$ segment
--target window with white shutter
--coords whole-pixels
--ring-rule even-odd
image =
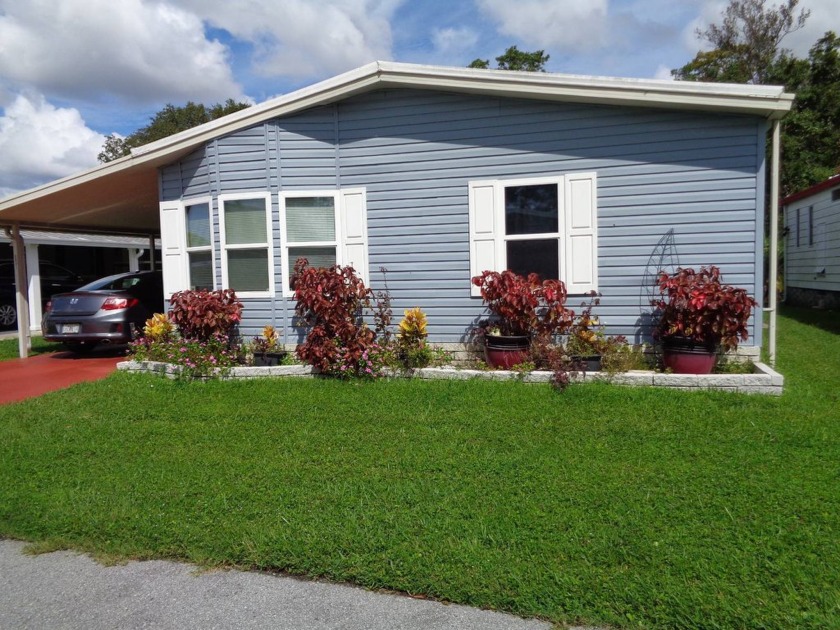
[[[485,270],[501,271],[507,269],[523,275],[536,272],[542,279],[562,279],[571,295],[597,290],[597,206],[595,173],[576,173],[563,176],[510,180],[490,180],[469,182],[469,209],[471,276],[478,275]],[[471,286],[472,295],[479,295],[477,287]]]
[[[300,258],[306,258],[312,267],[329,267],[335,265],[352,266],[359,276],[367,283],[368,274],[366,194],[364,189],[344,189],[337,191],[300,191],[284,192],[280,194],[280,225],[283,248],[282,262],[283,268],[283,294],[290,297],[294,292],[290,282],[295,263]]]

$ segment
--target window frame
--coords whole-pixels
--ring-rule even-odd
[[[499,204],[499,233],[500,248],[499,257],[504,269],[507,269],[507,243],[513,241],[524,241],[553,239],[557,241],[558,273],[561,280],[565,275],[565,243],[563,243],[565,233],[565,176],[553,176],[551,177],[534,177],[503,180],[498,180],[496,184]],[[538,186],[555,185],[557,193],[557,232],[551,232],[508,235],[506,231],[506,210],[505,205],[506,189],[511,187]]]
[[[503,178],[468,181],[470,277],[487,269],[499,272],[507,268],[507,243],[534,240],[556,239],[558,244],[558,278],[564,282],[570,295],[584,295],[591,291],[597,291],[599,282],[598,257],[598,176],[596,171],[571,171],[553,175]],[[505,190],[510,187],[546,184],[556,185],[558,194],[558,214],[557,231],[522,235],[508,235],[506,231]],[[481,297],[477,287],[470,285],[470,296]]]
[[[243,298],[269,298],[275,296],[275,273],[273,260],[272,197],[271,192],[233,192],[219,194],[217,198],[219,223],[219,234],[222,276],[222,286],[226,288],[233,288],[236,292],[237,296]],[[258,243],[230,244],[226,243],[225,216],[225,204],[234,201],[252,200],[253,199],[263,199],[265,208],[266,234],[266,241]],[[265,250],[266,256],[268,286],[267,290],[253,291],[246,291],[238,290],[230,286],[228,263],[228,251],[238,251],[252,250]]]
[[[182,220],[182,233],[184,252],[184,273],[185,288],[189,290],[191,286],[190,269],[190,253],[210,251],[211,255],[211,264],[213,291],[218,289],[216,269],[215,243],[213,225],[213,201],[211,196],[191,198],[181,200]],[[210,244],[206,246],[198,246],[190,247],[188,243],[188,228],[187,211],[187,207],[208,204],[208,215]]]
[[[289,278],[294,262],[289,260],[289,249],[296,247],[335,247],[336,255],[336,264],[342,265],[344,240],[341,222],[341,191],[337,189],[329,190],[301,190],[281,191],[278,196],[279,208],[280,233],[282,252],[282,296],[287,297],[294,297],[294,292],[290,286]],[[286,218],[286,207],[287,199],[312,198],[315,197],[333,198],[334,241],[321,241],[289,242],[288,237]]]

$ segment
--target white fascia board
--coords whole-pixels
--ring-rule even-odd
[[[381,62],[382,82],[388,85],[439,88],[486,93],[523,98],[625,105],[726,111],[775,118],[782,117],[792,106],[794,95],[785,93],[782,86],[746,85],[600,77],[460,68],[450,68]]]

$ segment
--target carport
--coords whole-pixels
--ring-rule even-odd
[[[158,201],[158,180],[157,169],[162,160],[171,158],[138,158],[132,155],[16,195],[0,201],[0,225],[10,239],[13,247],[18,318],[19,351],[20,357],[26,357],[31,347],[25,244],[22,230],[29,230],[142,237],[148,238],[154,263],[155,238],[160,236]]]
[[[271,101],[245,109],[132,150],[130,155],[76,174],[0,200],[0,229],[4,229],[13,244],[17,293],[18,324],[20,356],[26,357],[31,346],[28,297],[25,287],[27,275],[22,230],[31,229],[44,231],[77,232],[123,236],[141,236],[149,239],[150,249],[154,253],[154,240],[160,237],[159,192],[160,187],[158,169],[177,160],[207,142],[248,125],[276,116],[283,111],[304,108],[312,102],[323,103],[319,90],[304,89],[286,97],[281,109]],[[348,89],[339,80],[340,93],[362,89],[352,84]],[[333,82],[328,81],[320,88],[327,91],[334,89]],[[163,256],[166,247],[161,243]]]

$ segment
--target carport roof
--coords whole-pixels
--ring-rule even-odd
[[[158,204],[158,169],[189,153],[208,141],[269,119],[337,101],[367,91],[397,87],[441,90],[501,97],[513,97],[557,101],[737,113],[778,120],[791,109],[793,95],[785,93],[782,87],[645,80],[428,66],[390,62],[374,62],[363,67],[135,149],[130,155],[78,174],[51,182],[0,201],[0,224],[54,230],[93,230],[120,233],[157,233],[159,229]]]

